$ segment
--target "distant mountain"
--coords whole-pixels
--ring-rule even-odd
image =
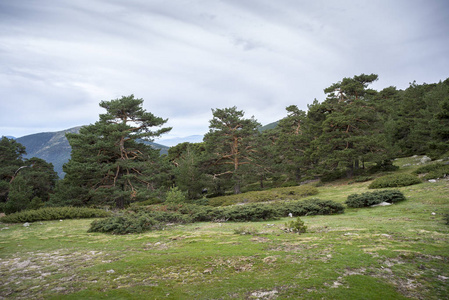
[[[278,126],[279,121],[275,121],[277,122],[273,122],[268,124],[261,127],[259,127],[259,131],[262,132],[266,130],[273,129]]]
[[[175,138],[161,139],[156,141],[170,147],[178,145],[180,143],[188,142],[191,143],[199,143],[203,141],[203,135],[191,135],[191,136]]]
[[[65,135],[67,133],[79,133],[81,126],[65,130],[56,132],[47,132],[34,134],[21,137],[16,139],[19,143],[26,147],[26,153],[25,158],[37,157],[53,164],[55,170],[61,178],[64,174],[62,167],[71,157],[71,148]],[[169,147],[159,144],[147,142],[156,149],[160,150],[161,154],[166,154]]]

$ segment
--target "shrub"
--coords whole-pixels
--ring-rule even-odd
[[[49,207],[35,210],[28,210],[15,213],[2,217],[0,221],[4,223],[16,223],[29,222],[42,221],[55,220],[66,219],[87,218],[110,217],[111,213],[101,209],[84,208],[76,207]]]
[[[417,174],[426,174],[422,177],[426,180],[432,179],[443,178],[449,175],[449,165],[440,163],[435,163],[437,164],[432,164],[424,166],[423,166],[419,168],[412,173]]]
[[[290,213],[294,216],[320,215],[326,215],[344,213],[344,206],[341,204],[330,200],[310,199],[309,200],[299,201],[286,202],[281,204],[275,204],[279,214],[283,217],[287,217]]]
[[[376,179],[370,184],[368,188],[373,189],[378,188],[399,187],[412,185],[416,184],[421,183],[420,179],[414,175],[410,174],[394,174],[385,176]]]
[[[222,207],[210,207],[184,203],[180,204],[173,203],[162,205],[157,205],[145,207],[134,207],[113,217],[103,220],[93,222],[91,226],[90,232],[105,232],[117,234],[134,233],[139,233],[145,231],[162,228],[167,223],[172,223],[176,224],[185,223],[210,221],[217,222],[224,222],[228,221],[239,222],[248,222],[272,220],[278,219],[286,216],[291,213],[297,216],[309,215],[342,213],[344,210],[344,206],[338,203],[329,200],[325,201],[317,199],[312,200],[296,201],[272,204],[254,204],[238,205]]]
[[[180,191],[178,187],[173,187],[167,192],[166,197],[166,202],[173,203],[181,203],[186,201],[186,197],[184,193],[181,191]]]
[[[121,214],[105,219],[95,221],[91,223],[91,226],[88,232],[97,232],[118,234],[139,233],[146,231],[153,228],[157,224],[156,220],[152,218],[147,214],[142,213],[138,214],[122,213]]]
[[[283,229],[287,232],[300,233],[305,233],[307,228],[307,226],[305,226],[303,221],[298,217],[296,219],[285,223],[285,229]]]
[[[404,195],[400,191],[396,190],[384,190],[380,191],[370,192],[359,194],[353,194],[348,196],[345,203],[348,207],[357,208],[365,207],[377,204],[384,202],[395,203],[406,199]]]

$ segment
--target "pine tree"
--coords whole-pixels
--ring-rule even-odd
[[[100,115],[100,120],[94,124],[81,128],[79,134],[66,134],[72,149],[72,155],[70,160],[64,167],[65,177],[58,187],[58,192],[52,201],[56,204],[86,205],[97,204],[114,205],[119,208],[123,208],[127,203],[146,199],[157,187],[155,178],[160,172],[161,167],[157,162],[159,158],[159,152],[146,143],[168,131],[172,128],[160,128],[167,120],[157,117],[142,108],[143,99],[137,99],[131,95],[110,101],[102,101],[99,106],[106,109],[106,113]],[[152,127],[160,127],[153,132]]]
[[[252,156],[255,150],[254,140],[258,133],[257,128],[261,126],[253,117],[249,119],[244,119],[244,111],[239,111],[235,107],[229,108],[212,110],[213,117],[210,121],[209,132],[205,135],[204,140],[208,152],[211,156],[210,163],[215,169],[213,173],[214,177],[226,176],[233,181],[234,189],[234,193],[237,194],[241,192],[240,190],[243,176],[247,171],[243,170],[245,166],[252,164],[253,160]]]

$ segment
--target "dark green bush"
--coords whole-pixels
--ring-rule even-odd
[[[221,207],[211,207],[185,203],[179,204],[157,205],[146,207],[134,207],[113,217],[103,220],[93,222],[89,231],[92,232],[101,232],[118,234],[137,233],[150,230],[162,228],[165,224],[170,223],[178,224],[183,223],[219,221],[247,222],[273,220],[288,216],[291,213],[296,216],[343,213],[345,207],[338,203],[327,200],[312,199],[314,200],[296,201],[272,204],[250,204]]]
[[[449,175],[449,166],[448,164],[436,163],[437,164],[432,164],[423,166],[419,168],[412,173],[417,174],[426,174],[422,177],[426,180],[432,179],[443,178]]]
[[[107,217],[111,216],[111,213],[101,209],[86,208],[78,207],[49,207],[35,210],[28,210],[19,212],[4,216],[0,220],[0,222],[7,223],[16,223],[29,222],[42,221],[55,220],[66,219],[89,218]]]
[[[368,188],[373,189],[378,188],[399,187],[412,185],[417,184],[422,182],[419,178],[414,175],[410,174],[394,174],[385,176],[376,179],[370,184]]]
[[[95,221],[91,223],[91,226],[88,232],[97,232],[118,234],[139,233],[152,229],[158,222],[147,214],[143,213],[137,213],[139,214],[125,212],[115,216],[105,219]]]
[[[395,190],[381,190],[383,191],[368,192],[360,194],[353,194],[348,196],[345,203],[348,207],[357,208],[365,207],[377,204],[384,202],[395,203],[400,201],[407,200],[401,191]]]
[[[295,201],[287,202],[276,204],[276,208],[281,217],[287,217],[290,213],[294,216],[320,215],[326,215],[344,213],[344,206],[341,204],[330,200],[310,199],[309,200],[299,201]]]

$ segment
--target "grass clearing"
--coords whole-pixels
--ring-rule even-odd
[[[22,224],[0,224],[0,298],[11,299],[144,299],[405,299],[447,299],[449,292],[449,226],[444,224],[443,215],[449,211],[449,181],[441,180],[434,183],[425,182],[414,186],[398,188],[407,197],[406,201],[384,207],[347,209],[344,214],[327,216],[301,216],[308,230],[305,234],[284,233],[283,226],[290,218],[273,221],[245,223],[199,223],[168,227],[164,230],[121,236],[87,232],[92,219],[36,222],[25,228]],[[349,184],[344,180],[319,187],[318,198],[343,203],[349,194],[367,192],[369,182]]]

